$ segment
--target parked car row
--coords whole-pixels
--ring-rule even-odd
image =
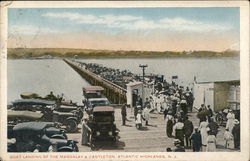
[[[22,122],[37,121],[57,122],[61,124],[65,129],[68,132],[75,132],[77,129],[79,123],[80,123],[83,116],[83,106],[79,106],[71,104],[67,105],[58,104],[58,102],[41,99],[36,99],[32,98],[34,99],[20,99],[13,102],[12,101],[12,105],[8,107],[8,125],[11,126],[15,125]]]
[[[56,124],[51,122],[27,122],[23,123],[20,123],[16,125],[12,128],[8,129],[8,139],[14,139],[14,141],[8,143],[8,152],[78,152],[77,142],[73,140],[68,140],[64,130],[58,128]]]

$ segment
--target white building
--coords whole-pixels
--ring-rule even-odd
[[[240,82],[239,80],[235,80],[233,81],[227,81],[207,82],[203,82],[195,83],[194,86],[193,91],[195,100],[194,101],[194,105],[193,103],[194,108],[199,109],[201,105],[201,104],[205,104],[205,106],[210,105],[213,110],[216,111],[223,109],[227,107],[230,107],[235,110],[240,108]]]

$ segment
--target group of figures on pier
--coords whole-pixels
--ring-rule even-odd
[[[163,115],[166,125],[166,134],[168,138],[174,138],[174,148],[167,148],[167,151],[184,151],[191,148],[194,152],[201,151],[217,151],[217,147],[222,144],[224,144],[224,148],[235,149],[239,149],[240,139],[240,130],[239,119],[232,109],[228,108],[223,111],[227,123],[225,129],[223,126],[219,126],[217,122],[217,114],[210,105],[201,104],[199,108],[193,109],[194,97],[192,89],[188,87],[184,87],[179,85],[173,81],[169,83],[162,78],[160,79],[155,76],[153,77],[147,77],[147,80],[127,70],[122,70],[105,67],[98,64],[90,63],[76,62],[81,66],[90,71],[120,86],[125,88],[129,82],[138,81],[143,81],[143,86],[149,88],[153,88],[151,95],[143,100],[142,96],[137,93],[133,93],[132,104],[127,105],[123,105],[121,109],[122,123],[124,125],[126,124],[127,116],[126,109],[130,107],[133,111],[135,126],[138,130],[143,127],[143,123],[145,120],[145,126],[150,125],[150,116],[152,113],[160,115]],[[217,137],[220,131],[219,138]]]
[[[193,109],[193,103],[194,99],[192,90],[187,87],[179,86],[175,82],[170,83],[164,82],[155,82],[154,87],[155,91],[151,93],[150,97],[146,99],[143,104],[141,96],[134,97],[135,104],[132,106],[134,114],[135,122],[135,127],[142,127],[142,122],[145,121],[145,126],[148,126],[150,123],[150,115],[154,114],[163,115],[164,119],[166,123],[166,134],[168,138],[174,138],[173,148],[167,147],[166,151],[184,152],[188,149],[192,149],[194,152],[205,151],[212,152],[216,151],[219,144],[224,144],[224,148],[235,149],[240,149],[240,129],[239,118],[235,116],[234,111],[229,108],[224,110],[227,120],[226,127],[220,127],[216,121],[216,113],[212,109],[210,105],[206,106],[202,103],[199,109]],[[126,115],[125,111],[126,107],[125,104],[122,108],[121,112],[123,123],[124,125],[126,120]],[[223,137],[222,139],[217,137],[220,130],[219,137]]]

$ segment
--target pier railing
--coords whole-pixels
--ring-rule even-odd
[[[127,100],[126,96],[127,90],[124,88],[117,85],[110,81],[105,79],[94,73],[88,70],[83,67],[79,66],[79,64],[75,62],[73,62],[69,60],[64,59],[65,62],[69,65],[86,80],[92,85],[98,86],[102,86],[104,89],[104,95],[113,103],[117,104],[121,104],[126,103]]]

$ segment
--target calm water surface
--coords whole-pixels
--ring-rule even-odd
[[[63,61],[55,59],[49,60],[8,60],[8,103],[16,99],[20,99],[20,93],[27,92],[32,92],[37,93],[42,96],[48,95],[51,90],[56,94],[60,94],[64,93],[66,99],[71,99],[76,102],[81,103],[82,97],[82,87],[89,85],[88,83],[69,66]]]
[[[20,93],[27,92],[34,92],[43,96],[47,95],[50,91],[54,91],[55,94],[59,94],[64,93],[67,99],[72,99],[80,104],[82,99],[82,87],[90,84],[79,76],[74,70],[61,60],[57,59],[51,59],[49,60],[8,60],[8,103],[16,99],[20,99]],[[154,73],[164,75],[166,80],[171,81],[171,76],[178,75],[178,83],[187,86],[192,86],[194,76],[196,76],[198,81],[213,81],[232,80],[236,80],[240,78],[240,67],[239,58],[217,58],[207,59],[187,58],[183,59],[177,58],[164,58],[162,59],[82,59],[78,61],[89,63],[97,63],[109,67],[129,70],[137,74],[141,74],[142,70],[139,67],[140,64],[147,64],[146,73]]]

